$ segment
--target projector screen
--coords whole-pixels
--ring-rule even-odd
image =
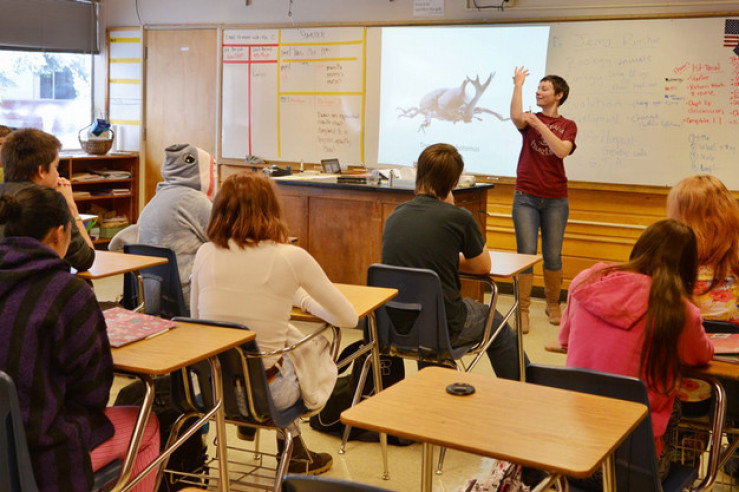
[[[526,66],[530,72],[523,90],[523,109],[537,111],[535,92],[539,81],[546,73],[547,50],[549,43],[549,26],[479,27],[389,27],[381,29],[379,138],[376,162],[388,165],[413,165],[423,148],[431,144],[442,142],[456,146],[465,160],[465,172],[514,177],[522,140],[520,134],[508,117],[513,86],[512,77],[516,66]]]

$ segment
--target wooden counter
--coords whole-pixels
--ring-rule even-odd
[[[319,263],[333,282],[365,285],[368,265],[381,261],[382,235],[385,221],[396,206],[413,198],[413,189],[371,185],[341,184],[300,180],[275,180],[283,202],[283,215],[289,225],[289,234],[298,238],[297,244],[306,249]],[[486,214],[479,211],[486,211],[488,189],[492,188],[493,184],[482,184],[474,187],[454,190],[456,204],[472,211],[484,235],[486,226]]]

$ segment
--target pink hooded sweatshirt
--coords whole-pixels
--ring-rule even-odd
[[[651,277],[641,274],[629,272],[614,272],[606,276],[597,276],[582,284],[594,272],[609,266],[600,263],[580,273],[573,281],[570,290],[567,306],[563,314],[559,336],[560,345],[568,349],[567,365],[640,378],[644,380],[639,370]],[[682,363],[689,366],[705,364],[712,359],[714,350],[711,342],[702,327],[700,310],[694,305],[685,299],[686,322],[678,343],[678,353]],[[663,446],[662,439],[673,407],[675,392],[665,395],[648,386],[648,392],[657,456],[661,455]]]

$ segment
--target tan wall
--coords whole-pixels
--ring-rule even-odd
[[[586,183],[570,183],[569,194],[570,214],[563,247],[563,268],[566,288],[577,273],[597,262],[621,262],[627,260],[633,244],[646,226],[666,216],[665,202],[668,189],[662,188],[597,185]],[[513,180],[502,180],[488,195],[487,212],[492,215],[487,219],[487,243],[489,248],[515,251],[516,245],[511,212],[514,190]],[[535,285],[543,285],[541,263],[535,270]]]

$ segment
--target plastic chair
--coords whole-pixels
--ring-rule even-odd
[[[487,277],[472,277],[468,279],[486,283],[491,291],[491,299],[482,340],[475,343],[457,347],[452,346],[450,341],[441,282],[437,274],[432,270],[377,264],[369,266],[367,284],[371,286],[397,288],[399,295],[375,311],[379,349],[380,353],[453,368],[466,372],[470,372],[484,355],[486,350],[503,327],[506,320],[493,332],[493,325],[498,293],[497,285]],[[441,447],[436,474],[441,474],[446,449]],[[341,446],[343,450],[352,427],[346,425]],[[476,356],[467,366],[461,358],[468,355]],[[360,382],[364,381],[368,368],[365,364],[360,375]],[[381,445],[383,456],[387,455],[386,445]]]
[[[284,477],[283,482],[283,492],[389,492],[386,489],[364,484],[337,479],[331,478],[291,474]]]
[[[38,492],[34,476],[16,390],[12,379],[5,373],[0,370],[0,420],[5,424],[0,426],[0,490],[11,492]],[[98,470],[94,475],[93,492],[103,490],[114,483],[121,471],[122,465],[121,460],[115,460]]]
[[[278,351],[266,353],[260,351],[255,340],[219,355],[222,373],[225,417],[228,423],[260,429],[281,430],[285,438],[284,448],[279,461],[273,491],[280,492],[283,478],[287,471],[293,448],[294,439],[300,439],[298,424],[301,417],[306,417],[318,411],[309,412],[301,399],[289,408],[281,410],[275,409],[262,359],[266,357],[288,353],[327,329],[331,328],[335,334],[338,329],[325,325],[294,344]],[[213,406],[209,364],[198,363],[172,374],[172,398],[184,413],[173,426],[169,439],[168,446],[172,444],[184,422],[191,416],[198,415]],[[221,327],[249,329],[242,324],[185,318],[173,318],[177,321],[192,322],[210,325],[215,329]]]
[[[697,470],[676,463],[672,464],[668,477],[660,484],[650,411],[647,416],[617,449],[615,453],[615,471],[616,483],[618,491],[647,492],[676,492],[690,487],[697,477]],[[637,378],[572,367],[553,367],[530,364],[526,371],[526,381],[530,383],[642,403],[649,408],[648,393],[644,382]],[[569,487],[571,491],[583,490],[570,482]]]
[[[164,264],[140,270],[139,274],[143,282],[146,314],[170,318],[177,316],[189,316],[189,311],[185,305],[176,256],[172,249],[142,244],[125,244],[123,253],[167,258],[168,262]],[[139,294],[139,280],[134,273],[125,273],[124,278],[124,284],[122,304],[126,309],[135,310],[141,301]]]

